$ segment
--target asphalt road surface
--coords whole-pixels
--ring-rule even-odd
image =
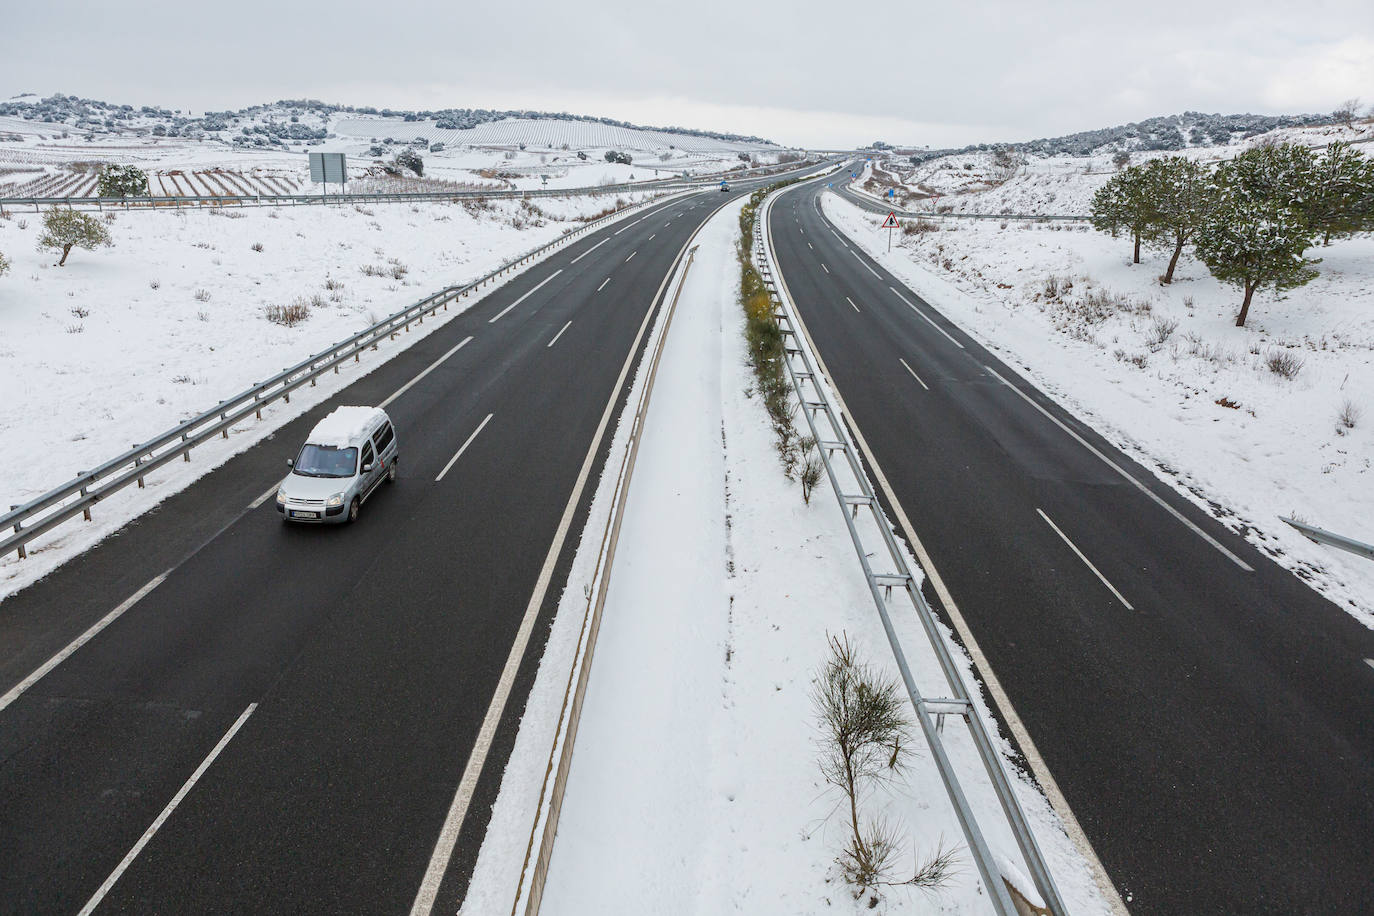
[[[1132,913],[1374,913],[1374,666],[1374,634],[1154,477],[1048,399],[865,255],[822,216],[817,203],[825,184],[814,182],[783,192],[769,221],[780,272],[849,413],[1021,723]],[[935,607],[950,610],[928,580],[926,590]]]
[[[0,913],[75,913],[94,903],[97,913],[405,913],[429,872],[438,880],[434,912],[453,912],[461,902],[611,436],[595,437],[609,407],[612,431],[639,358],[666,278],[692,232],[719,206],[759,183],[653,205],[560,250],[336,395],[0,607],[0,813]],[[335,405],[384,403],[399,433],[400,477],[368,500],[355,526],[284,526],[268,493],[314,423]],[[539,615],[451,856],[429,863],[528,605]],[[95,623],[124,605],[123,615],[34,682],[33,674]],[[546,562],[554,564],[546,593],[535,591]],[[553,552],[565,513],[572,522]],[[586,461],[590,485],[576,489]]]

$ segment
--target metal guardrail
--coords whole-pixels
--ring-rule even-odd
[[[68,482],[23,505],[15,506],[0,518],[0,530],[13,532],[0,540],[0,556],[15,550],[23,560],[28,543],[79,514],[89,522],[93,505],[134,482],[142,488],[145,475],[180,457],[189,462],[191,449],[218,434],[227,439],[231,427],[251,414],[260,419],[263,407],[281,398],[288,404],[291,392],[308,383],[313,387],[320,376],[350,357],[359,362],[362,352],[399,333],[408,332],[411,324],[422,324],[426,314],[434,316],[438,310],[536,258],[621,215],[647,205],[659,203],[671,194],[633,205],[572,230],[500,266],[463,287],[447,287],[386,318],[200,414],[92,469],[81,472]]]
[[[39,213],[43,207],[104,210],[145,211],[191,207],[300,206],[389,202],[395,203],[458,201],[468,199],[518,199],[696,188],[715,183],[722,179],[748,179],[809,166],[815,163],[808,160],[802,163],[692,176],[570,188],[510,189],[320,194],[268,195],[204,195],[121,197],[44,197],[0,198],[0,214],[7,212],[5,208],[32,207]]]
[[[902,217],[914,219],[942,219],[946,218],[963,219],[1051,221],[1064,221],[1085,222],[1091,218],[1086,215],[1062,214],[1031,214],[997,213],[990,214],[943,212],[918,210],[908,210],[897,207],[893,204],[885,204],[881,198],[875,198],[865,192],[852,189],[847,182],[837,190],[857,205],[871,211],[880,213],[893,212]]]
[[[754,259],[778,309],[775,315],[783,335],[786,368],[802,412],[819,451],[832,490],[835,494],[905,687],[988,894],[999,916],[1015,916],[1018,912],[1007,883],[969,805],[942,740],[944,717],[953,714],[965,722],[1037,889],[1053,915],[1064,916],[1068,913],[1011,785],[996,748],[986,730],[936,618],[926,600],[887,519],[846,428],[828,394],[810,350],[810,342],[784,284],[773,277],[771,229],[767,214],[776,195],[770,195],[759,209]],[[889,603],[894,588],[905,592],[938,659],[951,697],[937,699],[924,697],[917,686],[891,619]],[[856,525],[860,510],[866,510],[882,541],[884,550],[870,549]],[[891,567],[875,572],[869,558],[882,556]],[[839,452],[844,458],[838,469],[831,456]]]
[[[1367,544],[1360,541],[1300,522],[1292,518],[1280,516],[1281,520],[1294,528],[1315,542],[1335,547],[1367,558],[1374,559],[1374,545]]]

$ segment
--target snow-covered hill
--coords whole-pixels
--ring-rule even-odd
[[[1034,156],[1008,148],[967,151],[937,157],[914,164],[909,158],[893,153],[878,158],[863,184],[864,191],[885,196],[889,187],[896,189],[896,203],[910,209],[960,213],[1003,213],[1048,215],[1087,214],[1092,196],[1118,169],[1117,160],[1137,164],[1165,155],[1183,156],[1211,164],[1229,158],[1260,143],[1292,142],[1320,149],[1337,140],[1352,142],[1374,154],[1374,121],[1366,120],[1348,127],[1331,124],[1318,126],[1280,128],[1218,144],[1198,146],[1180,150],[1100,151],[1087,155]]]

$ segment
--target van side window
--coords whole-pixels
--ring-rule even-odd
[[[361,466],[366,466],[374,463],[374,452],[370,442],[364,445],[361,460]]]
[[[385,423],[377,432],[374,437],[378,453],[384,452],[394,438],[394,432],[390,423]]]

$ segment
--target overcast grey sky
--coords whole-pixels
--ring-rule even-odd
[[[219,0],[215,2],[7,2],[0,15],[0,94],[62,92],[114,102],[204,111],[297,97],[391,108],[471,107],[563,110],[653,124],[746,132],[796,146],[851,146],[872,141],[940,146],[1050,136],[1190,110],[1267,113],[1328,111],[1352,95],[1374,104],[1374,1],[1157,0],[1131,3],[1086,0],[822,3],[815,0],[669,3],[574,0],[404,2]]]

